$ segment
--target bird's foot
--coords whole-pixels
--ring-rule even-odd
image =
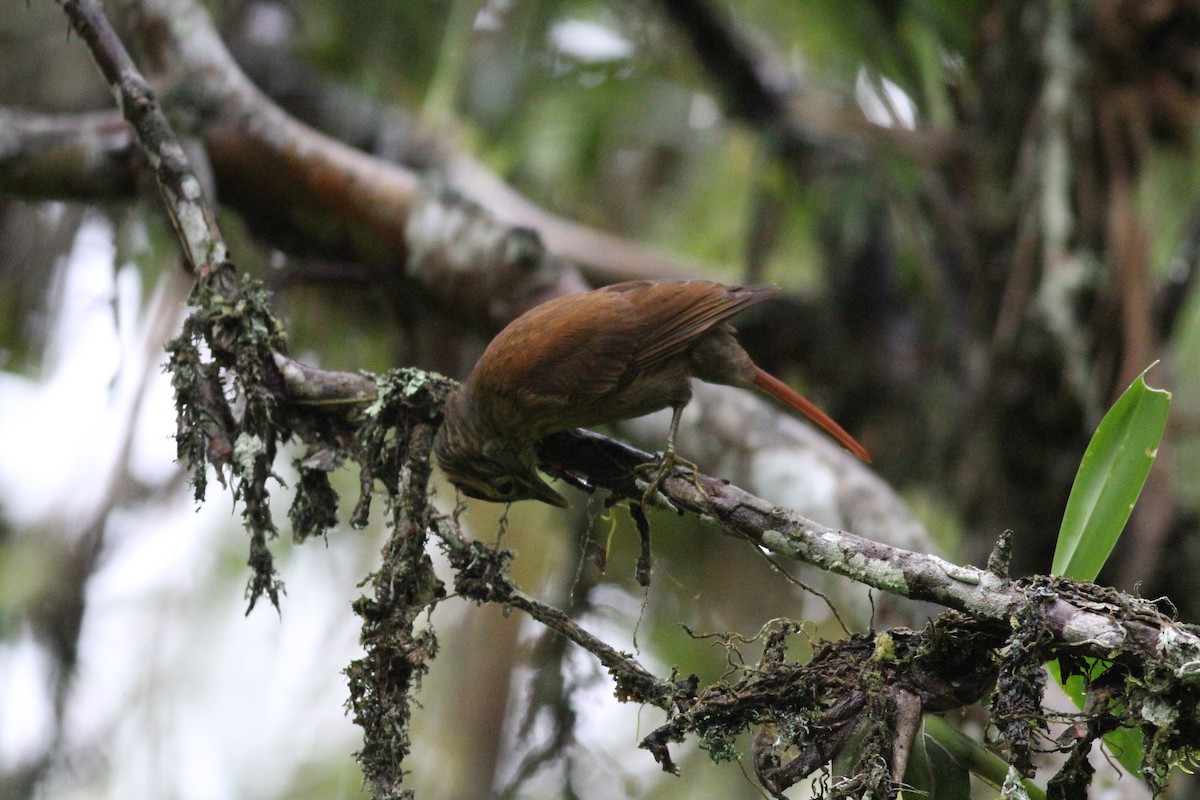
[[[636,468],[640,472],[653,470],[652,476],[649,480],[643,494],[642,501],[643,506],[651,505],[674,506],[659,491],[660,486],[674,471],[677,466],[689,471],[691,483],[707,502],[710,497],[700,484],[699,479],[700,472],[696,464],[680,457],[672,450],[666,450],[656,463],[645,463]]]

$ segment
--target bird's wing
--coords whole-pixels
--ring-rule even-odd
[[[489,346],[476,369],[475,379],[497,393],[553,402],[585,402],[611,394],[684,352],[701,334],[780,290],[773,286],[731,287],[707,281],[634,281],[557,299],[529,311],[497,336]]]
[[[642,370],[647,370],[686,352],[699,337],[712,328],[726,321],[747,308],[777,293],[780,289],[776,286],[728,286],[713,282],[696,280],[683,282],[645,282],[615,285],[611,290],[638,296],[632,304],[636,309],[636,325],[640,328],[634,360]]]

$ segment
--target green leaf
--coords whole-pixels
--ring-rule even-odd
[[[1058,538],[1052,569],[1052,573],[1080,580],[1094,580],[1113,548],[1126,523],[1155,458],[1165,428],[1171,396],[1169,392],[1147,387],[1144,371],[1121,396],[1103,418],[1085,452],[1068,500]]]
[[[922,783],[919,788],[924,791],[933,790],[929,796],[935,800],[951,799],[969,796],[961,794],[963,787],[953,769],[965,770],[975,775],[997,789],[1002,785],[1008,770],[1008,764],[983,744],[964,734],[937,715],[925,714],[922,729],[918,734],[925,756],[938,765],[941,778],[940,784],[930,785]],[[1045,792],[1030,781],[1024,781],[1024,786],[1031,800],[1044,800]],[[921,781],[919,773],[922,768],[919,761],[915,770],[911,762],[906,774],[906,781],[915,779]],[[910,793],[906,792],[903,797],[908,800]],[[916,755],[922,751],[914,749]]]
[[[910,797],[932,800],[970,800],[971,794],[970,772],[968,766],[945,746],[939,743],[927,729],[927,724],[923,722],[920,730],[914,738],[904,778],[906,786],[900,796],[906,800]]]
[[[1165,428],[1171,397],[1169,392],[1149,388],[1143,379],[1153,364],[1127,389],[1103,418],[1085,452],[1067,503],[1053,561],[1052,573],[1079,580],[1094,580],[1110,554],[1127,521],[1155,458]],[[1104,736],[1105,744],[1125,768],[1138,776],[1143,753],[1140,735],[1134,731],[1121,729]],[[1050,662],[1050,672],[1078,707],[1082,708],[1085,700],[1084,679],[1076,674],[1063,683],[1058,662]],[[1089,660],[1089,670],[1103,671],[1108,664]]]

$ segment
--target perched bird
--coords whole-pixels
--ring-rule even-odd
[[[692,397],[690,378],[745,388],[759,388],[821,426],[851,452],[869,463],[867,451],[826,414],[794,390],[756,366],[736,340],[729,318],[779,292],[779,286],[729,286],[707,281],[642,280],[617,284],[587,292],[567,295],[539,305],[517,318],[493,339],[465,382],[449,396],[434,450],[447,478],[469,497],[499,502],[532,499],[563,507],[570,505],[538,475],[535,442],[551,433],[632,418],[671,406],[673,415],[658,481],[675,462],[674,444],[682,410]]]

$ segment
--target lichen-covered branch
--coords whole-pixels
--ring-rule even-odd
[[[358,758],[376,800],[412,798],[412,791],[404,788],[405,760],[410,750],[409,717],[414,696],[429,661],[437,654],[437,640],[431,625],[418,623],[446,593],[428,555],[427,540],[435,513],[428,496],[430,453],[437,420],[435,412],[442,384],[414,371],[394,373],[382,380],[376,402],[366,412],[361,438],[366,450],[363,468],[372,470],[372,477],[386,487],[392,530],[382,552],[381,566],[370,579],[373,594],[355,601],[354,610],[362,618],[362,642],[367,653],[347,668],[351,694],[348,704],[365,735]]]
[[[1195,626],[1183,624],[1158,611],[1154,604],[1108,589],[1062,579],[1014,580],[976,567],[953,564],[935,555],[908,551],[825,526],[766,501],[714,477],[690,474],[680,468],[659,487],[664,500],[679,509],[716,521],[724,534],[745,538],[785,558],[805,562],[892,594],[935,603],[1007,630],[1013,614],[1030,602],[1030,594],[1050,594],[1044,613],[1055,642],[1103,659],[1122,652],[1132,657],[1161,660],[1185,679],[1200,672],[1200,636]],[[544,439],[539,451],[547,468],[567,478],[604,488],[631,500],[642,497],[637,468],[653,456],[606,437],[578,430]]]
[[[87,45],[155,176],[189,268],[197,280],[190,300],[199,309],[185,323],[183,332],[168,347],[177,411],[177,446],[180,460],[191,467],[197,500],[204,497],[207,464],[215,466],[219,477],[228,468],[234,495],[243,502],[243,517],[251,537],[250,562],[254,572],[247,591],[251,606],[264,593],[277,603],[282,584],[276,579],[267,540],[275,534],[265,486],[272,473],[277,443],[290,433],[278,410],[281,387],[271,353],[283,349],[283,333],[267,306],[263,293],[255,285],[239,283],[222,235],[186,155],[156,97],[96,0],[64,0],[63,7],[74,29]],[[241,404],[237,412],[226,396],[226,379],[230,380]]]
[[[183,149],[152,90],[108,20],[98,0],[62,0],[62,5],[74,29],[88,45],[92,56],[111,89],[118,107],[130,125],[156,177],[168,213],[178,233],[191,270],[199,276],[227,262],[228,253],[210,208],[205,201],[200,183],[193,172]]]
[[[497,603],[519,609],[546,627],[590,652],[608,669],[621,698],[668,708],[677,687],[656,677],[642,666],[633,655],[618,651],[584,629],[561,610],[543,603],[521,591],[507,575],[507,563],[512,554],[463,537],[454,520],[442,518],[436,525],[438,535],[455,571],[455,589],[462,596],[480,603]]]

